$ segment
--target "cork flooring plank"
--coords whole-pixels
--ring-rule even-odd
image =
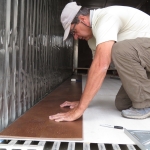
[[[29,139],[33,138],[36,139],[43,139],[47,140],[56,139],[68,139],[66,140],[72,139],[81,140],[82,138],[82,117],[79,119],[73,122],[57,122],[49,120],[49,116],[60,112],[65,112],[69,110],[69,108],[60,108],[59,105],[65,101],[68,100],[68,101],[72,101],[79,100],[82,92],[82,82],[71,82],[70,78],[67,80],[57,88],[41,101],[29,110],[23,115],[0,133],[0,137],[10,138]],[[81,77],[78,76],[77,78],[81,80]]]

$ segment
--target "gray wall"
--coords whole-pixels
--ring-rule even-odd
[[[65,42],[63,42],[63,29],[60,23],[60,14],[63,8],[68,1],[62,0],[0,0],[0,131],[6,127],[16,119],[39,101],[54,89],[72,74],[73,44],[73,40],[71,37]]]

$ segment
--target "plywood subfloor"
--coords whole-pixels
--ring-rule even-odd
[[[15,138],[26,139],[33,139],[31,138],[43,140],[42,139],[48,140],[53,139],[74,139],[78,140],[82,139],[82,118],[78,119],[77,121],[71,122],[57,122],[49,120],[49,116],[60,112],[64,112],[69,110],[69,108],[60,108],[59,105],[65,101],[68,100],[68,101],[72,101],[79,100],[82,92],[82,82],[71,82],[70,78],[67,80],[51,93],[41,101],[29,110],[23,115],[8,127],[1,132],[0,134],[0,138],[3,137]],[[78,76],[77,79],[81,80],[82,78]]]

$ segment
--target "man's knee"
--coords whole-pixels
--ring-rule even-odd
[[[121,111],[129,108],[132,107],[132,102],[127,98],[123,98],[121,99],[116,97],[115,101],[115,105],[118,110]]]
[[[122,104],[120,103],[122,102],[116,99],[115,101],[115,105],[118,110],[120,111],[124,110],[124,108]]]
[[[147,76],[149,80],[150,78],[150,72],[147,72]]]

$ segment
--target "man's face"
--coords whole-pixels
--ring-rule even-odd
[[[79,18],[80,22],[77,24],[72,24],[70,30],[70,32],[76,40],[79,39],[88,40],[93,37],[92,31],[90,27],[89,18],[85,16],[81,17],[83,16],[79,16]]]

